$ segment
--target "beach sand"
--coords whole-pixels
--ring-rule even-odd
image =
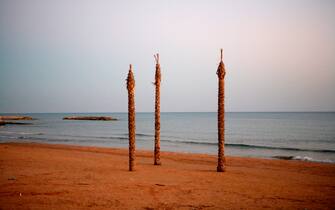
[[[335,164],[327,164],[295,161],[232,157],[227,157],[227,171],[223,173],[216,173],[216,157],[208,155],[161,152],[162,166],[153,166],[153,152],[145,151],[137,151],[136,171],[128,172],[128,151],[124,149],[103,148],[25,143],[7,143],[0,145],[0,209],[335,209]]]

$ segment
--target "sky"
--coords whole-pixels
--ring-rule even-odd
[[[335,1],[295,0],[222,0],[218,1],[176,0],[163,1],[145,0],[112,0],[0,0],[0,113],[63,112],[127,112],[127,93],[125,80],[129,69],[129,64],[133,65],[136,84],[135,95],[136,111],[141,112],[154,112],[154,79],[155,65],[154,54],[159,52],[162,71],[161,96],[161,112],[180,112],[217,111],[217,77],[216,72],[220,57],[220,48],[224,49],[224,62],[226,67],[225,88],[225,107],[227,112],[251,111],[335,111]]]

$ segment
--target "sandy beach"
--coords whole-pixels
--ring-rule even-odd
[[[223,173],[216,173],[216,157],[208,155],[163,152],[161,156],[162,166],[153,166],[153,152],[145,151],[137,151],[137,160],[136,171],[128,172],[128,151],[124,149],[103,148],[26,143],[7,143],[0,145],[0,209],[331,209],[335,208],[335,164],[329,164],[295,161],[232,157],[227,157],[227,171]]]

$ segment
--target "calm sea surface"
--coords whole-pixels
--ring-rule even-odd
[[[226,113],[226,154],[232,156],[239,156],[293,159],[324,162],[335,162],[335,112],[327,113]],[[127,113],[87,113],[81,114],[57,113],[47,114],[26,114],[35,118],[30,125],[12,125],[0,126],[0,142],[32,142],[94,146],[128,148]],[[168,151],[217,154],[217,122],[216,113],[161,113],[161,150]],[[151,150],[154,144],[154,113],[136,113],[136,142],[137,148]],[[71,115],[100,115],[117,117],[119,121],[65,121],[61,118]]]

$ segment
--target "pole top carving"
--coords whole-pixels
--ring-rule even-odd
[[[130,64],[130,68],[128,74],[126,82],[127,80],[127,87],[128,91],[132,92],[133,91],[134,91],[135,86],[135,82],[132,68],[132,64]]]

